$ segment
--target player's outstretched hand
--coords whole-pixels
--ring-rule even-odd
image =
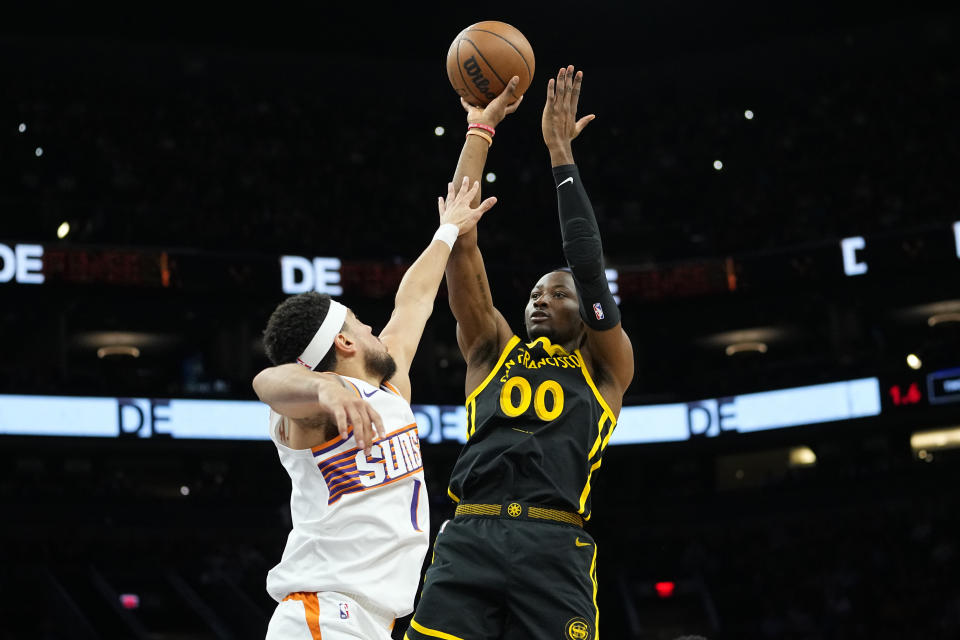
[[[329,408],[341,438],[346,439],[349,434],[349,427],[353,427],[353,434],[359,448],[369,455],[373,442],[386,436],[380,415],[366,402],[350,390],[340,385],[321,384],[317,385],[317,399],[320,406]]]
[[[583,75],[582,71],[575,71],[574,66],[570,65],[560,69],[556,78],[548,80],[546,102],[542,117],[542,130],[544,141],[549,149],[569,148],[570,142],[577,137],[595,117],[594,113],[577,119],[577,111]]]
[[[459,189],[455,191],[453,182],[448,183],[447,198],[438,197],[438,205],[441,224],[455,224],[459,229],[459,235],[462,235],[475,227],[482,215],[496,204],[497,200],[495,197],[490,197],[481,202],[476,208],[469,207],[480,188],[480,183],[476,180],[471,187],[468,177],[464,177]]]
[[[501,94],[490,102],[484,109],[470,104],[461,97],[460,101],[467,114],[467,124],[479,123],[495,128],[506,116],[516,111],[523,99],[523,95],[518,99],[514,99],[513,93],[519,82],[519,76],[513,76]]]

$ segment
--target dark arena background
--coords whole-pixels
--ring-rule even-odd
[[[98,7],[66,2],[4,8],[0,34],[0,639],[262,639],[274,605],[263,585],[289,533],[289,481],[278,460],[250,380],[267,363],[259,338],[269,313],[287,294],[312,289],[334,292],[377,330],[387,321],[396,284],[436,228],[436,200],[451,177],[465,129],[464,114],[445,76],[445,49],[461,28],[483,19],[503,20],[525,32],[536,54],[536,76],[519,111],[499,125],[483,191],[500,202],[479,224],[496,305],[518,330],[529,289],[541,273],[563,262],[553,186],[539,124],[546,80],[568,62],[586,71],[580,112],[598,115],[573,148],[599,219],[608,267],[636,353],[637,371],[594,489],[594,515],[587,527],[598,541],[600,627],[606,640],[669,640],[693,633],[713,640],[754,638],[845,639],[960,638],[960,10],[939,6],[683,2],[453,4],[187,4],[150,2]],[[463,362],[443,288],[411,372],[435,530],[452,512],[445,485],[463,439]]]

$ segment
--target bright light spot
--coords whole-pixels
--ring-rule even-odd
[[[434,131],[435,135],[438,136],[443,136],[445,132],[445,128],[441,126],[437,126]]]
[[[138,595],[134,594],[126,593],[128,594],[120,594],[120,600],[121,606],[125,609],[131,610],[139,608],[140,603],[140,599]]]
[[[485,177],[485,179],[488,183],[492,183],[496,181],[497,178],[494,172],[488,172]]]
[[[181,486],[180,488],[180,492],[182,496],[187,496],[191,493],[189,487],[185,486]]]
[[[61,239],[65,238],[69,234],[70,230],[70,226],[69,222],[65,221],[58,226],[57,232],[57,237]]]
[[[714,160],[713,165],[714,169],[720,171],[723,167],[723,162],[719,160]]]
[[[660,598],[670,598],[674,593],[676,584],[671,581],[663,581],[654,583],[655,590]]]
[[[135,358],[139,358],[140,354],[140,350],[136,347],[128,345],[108,345],[97,349],[97,358],[102,359],[113,356],[126,356]]]
[[[789,460],[790,466],[811,466],[816,464],[817,460],[815,453],[808,446],[798,446],[790,449],[789,456]]]
[[[35,149],[35,153],[36,157],[40,157],[43,155],[43,151],[42,147],[38,147]]]
[[[914,449],[919,449],[918,453],[921,457],[927,453],[931,449],[951,449],[960,447],[960,427],[951,427],[944,429],[938,429],[920,432],[915,432],[911,437],[911,447]]]
[[[725,348],[725,352],[727,356],[733,356],[739,353],[749,353],[754,352],[764,354],[768,352],[768,347],[765,343],[757,341],[747,341],[728,345]]]
[[[754,117],[754,112],[751,110],[745,110],[744,113],[744,117],[748,120],[752,120]]]
[[[23,134],[26,130],[27,126],[25,123],[20,123],[18,127],[18,131]]]
[[[922,362],[918,356],[914,354],[909,354],[906,359],[907,365],[912,369],[917,370],[922,367]]]

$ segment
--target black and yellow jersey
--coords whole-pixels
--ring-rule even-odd
[[[616,425],[616,418],[599,393],[586,368],[579,349],[570,354],[544,337],[526,344],[513,335],[488,377],[466,398],[467,440],[452,473],[448,491],[453,500],[475,503],[500,503],[511,500],[575,511],[588,520],[590,514],[591,475],[600,467],[602,454]]]

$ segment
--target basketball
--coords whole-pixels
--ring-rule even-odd
[[[467,27],[455,37],[448,51],[446,63],[448,77],[455,91],[470,104],[477,106],[485,106],[500,94],[514,74],[520,78],[514,93],[514,97],[519,99],[531,84],[535,67],[534,55],[531,45],[520,31],[511,25],[497,21],[482,21]]]

